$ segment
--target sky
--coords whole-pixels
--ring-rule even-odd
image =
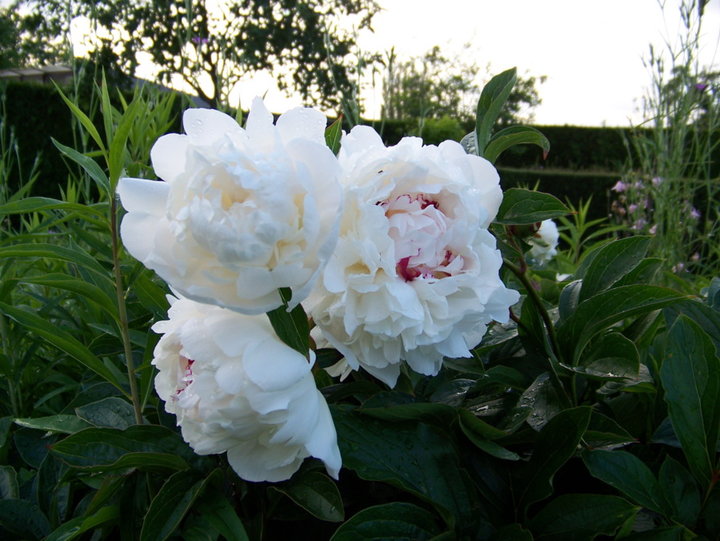
[[[384,52],[393,47],[400,57],[420,56],[434,45],[439,45],[445,56],[473,54],[475,63],[481,66],[489,65],[493,74],[514,66],[524,75],[546,76],[546,81],[537,88],[543,103],[534,110],[535,123],[542,125],[626,126],[641,121],[642,96],[652,80],[650,71],[642,64],[647,59],[651,42],[659,52],[667,49],[666,41],[675,42],[682,28],[679,13],[680,0],[665,0],[663,11],[658,0],[380,0],[383,11],[374,18],[374,33],[361,33],[359,37],[360,49],[365,52]],[[720,0],[711,0],[705,9],[702,25],[701,56],[702,64],[720,69]],[[273,108],[279,112],[299,103],[298,99],[282,99],[273,88],[271,79],[267,76],[258,78],[258,86],[248,85],[241,93],[241,103],[248,103],[254,94],[268,91],[267,98]],[[378,112],[381,101],[379,92],[366,91],[362,94],[368,113]]]
[[[666,50],[665,40],[676,41],[682,27],[679,12],[679,0],[666,0],[664,11],[655,0],[384,0],[385,11],[375,18],[375,36],[366,36],[363,45],[386,49],[394,45],[399,54],[416,55],[435,44],[439,44],[446,55],[461,54],[463,43],[470,43],[480,66],[489,62],[494,74],[516,65],[520,73],[548,77],[538,89],[543,102],[534,112],[537,124],[560,124],[627,126],[630,118],[637,120],[642,97],[651,80],[651,74],[643,64],[652,42],[658,50]],[[709,0],[702,23],[701,57],[704,65],[720,66],[720,0]]]
[[[360,51],[368,53],[389,51],[393,46],[399,57],[418,57],[437,44],[445,57],[471,56],[470,60],[480,66],[488,66],[493,74],[514,66],[525,76],[545,76],[547,80],[537,88],[543,103],[534,110],[534,123],[544,125],[626,126],[641,121],[642,97],[651,82],[651,73],[642,63],[648,56],[650,43],[667,55],[666,41],[676,44],[682,27],[678,10],[681,0],[377,0],[383,9],[373,20],[373,33],[363,31],[358,36]],[[231,98],[247,108],[255,95],[264,95],[270,108],[277,114],[302,103],[300,97],[284,97],[269,74],[261,74],[244,83]],[[702,24],[701,64],[720,69],[720,0],[710,0],[706,6]],[[381,104],[380,88],[368,86],[361,94],[368,118],[377,115]],[[78,33],[77,43],[82,43],[82,36]]]

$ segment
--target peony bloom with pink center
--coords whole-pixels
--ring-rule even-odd
[[[439,371],[444,357],[468,357],[484,335],[487,325],[493,321],[507,322],[508,308],[518,300],[518,292],[506,288],[498,276],[503,259],[488,228],[497,213],[502,197],[498,174],[489,161],[466,153],[460,145],[449,140],[438,146],[423,146],[420,138],[404,138],[397,146],[385,147],[374,129],[356,126],[343,140],[339,155],[345,199],[337,247],[310,298],[310,312],[323,338],[345,356],[331,372],[339,375],[361,367],[390,386],[395,386],[403,361],[416,372],[432,376]]]
[[[158,370],[155,387],[168,412],[176,415],[183,437],[199,455],[227,453],[228,462],[240,477],[249,481],[280,481],[289,479],[307,457],[315,457],[323,461],[329,474],[337,479],[341,464],[334,425],[325,399],[317,389],[307,359],[278,339],[267,318],[250,316],[185,299],[171,298],[169,320],[156,323],[152,329],[163,335],[155,348],[153,363]]]
[[[233,118],[214,110],[191,109],[184,112],[183,122],[186,135],[171,134],[161,137],[152,148],[151,156],[155,172],[163,181],[122,178],[117,190],[127,213],[122,222],[121,233],[124,244],[129,252],[187,298],[226,307],[246,314],[259,314],[281,306],[278,288],[291,288],[293,306],[306,298],[335,245],[341,198],[338,161],[324,142],[326,119],[320,112],[309,109],[294,109],[280,116],[276,123],[259,98],[252,105],[245,128],[241,128]]]

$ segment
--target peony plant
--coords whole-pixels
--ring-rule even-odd
[[[552,195],[511,188],[500,194],[493,163],[502,150],[518,143],[548,144],[535,130],[515,126],[494,132],[494,122],[516,77],[512,69],[492,79],[479,100],[476,126],[463,151],[454,143],[425,147],[415,138],[387,148],[370,128],[355,128],[341,138],[338,122],[325,131],[339,196],[346,203],[336,208],[326,262],[306,263],[316,275],[312,293],[303,300],[304,279],[278,283],[266,316],[181,294],[191,281],[171,287],[120,249],[115,197],[87,204],[33,197],[2,203],[0,215],[20,214],[21,220],[6,220],[0,255],[4,264],[0,291],[1,379],[0,458],[0,539],[250,540],[275,539],[458,539],[478,541],[564,539],[717,539],[720,535],[719,433],[720,405],[720,279],[665,277],[658,259],[647,256],[652,239],[637,235],[578,248],[576,259],[563,254],[539,269],[525,240],[545,220],[561,219],[569,210]],[[262,153],[245,138],[253,129],[206,111],[223,127],[215,144],[197,146],[192,126],[168,140],[182,147],[175,178],[120,183],[131,249],[143,247],[147,260],[186,278],[203,277],[203,291],[225,292],[220,276],[240,276],[249,267],[273,275],[275,267],[250,259],[232,260],[232,235],[216,236],[227,224],[241,224],[256,208],[223,196],[236,180],[231,163],[255,164],[255,187],[278,181],[285,150],[308,135],[261,114],[262,132],[278,143],[274,164],[262,164]],[[122,168],[142,177],[129,154],[159,121],[141,94],[117,110],[102,87],[103,130],[97,130],[75,105],[74,113],[99,150],[87,155],[57,144],[104,193],[113,193]],[[233,295],[244,300],[253,281],[236,280]],[[190,217],[204,202],[219,201],[216,212]],[[280,117],[317,119],[319,114],[300,109]],[[317,149],[319,128],[313,124],[310,148]],[[195,168],[211,157],[220,168]],[[135,221],[152,225],[141,238]],[[266,199],[248,191],[246,201]],[[109,175],[94,159],[106,159]],[[388,348],[381,359],[372,348]],[[285,217],[269,213],[270,224]]]

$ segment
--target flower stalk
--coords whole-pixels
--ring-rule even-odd
[[[123,346],[131,398],[136,424],[143,424],[142,409],[140,397],[136,379],[135,368],[132,352],[123,284],[120,264],[117,219],[117,198],[111,198],[110,207],[110,225],[112,249],[113,270],[116,294],[118,306],[118,323]]]

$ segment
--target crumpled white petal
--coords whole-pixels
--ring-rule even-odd
[[[348,370],[361,367],[390,386],[395,385],[403,361],[420,374],[434,375],[439,371],[444,357],[468,357],[491,321],[507,322],[509,314],[508,308],[520,298],[517,292],[506,288],[498,276],[502,260],[494,237],[487,229],[497,213],[502,197],[498,174],[491,164],[480,157],[468,155],[459,144],[449,141],[437,146],[424,146],[419,138],[404,138],[396,146],[385,148],[378,134],[369,127],[356,127],[344,137],[339,155],[345,199],[338,244],[310,300],[310,312],[324,339],[346,356],[331,372],[345,377]]]
[[[128,251],[186,297],[249,314],[266,312],[282,305],[278,288],[292,288],[292,307],[306,298],[335,245],[341,204],[338,161],[324,143],[325,116],[315,110],[298,108],[281,115],[276,125],[260,99],[253,102],[245,130],[230,117],[212,109],[189,109],[183,115],[185,135],[171,134],[161,137],[150,152],[155,172],[164,182],[125,178],[119,181],[118,193],[127,212],[121,226],[121,236]]]
[[[155,348],[153,364],[158,368],[155,387],[167,411],[176,415],[183,437],[198,454],[227,453],[229,463],[239,476],[248,481],[280,481],[288,479],[296,472],[305,458],[312,456],[323,461],[329,474],[337,479],[341,464],[335,428],[325,399],[315,386],[310,363],[300,354],[280,341],[266,318],[249,316],[182,298],[172,298],[169,319],[155,324],[152,329],[163,335]]]

